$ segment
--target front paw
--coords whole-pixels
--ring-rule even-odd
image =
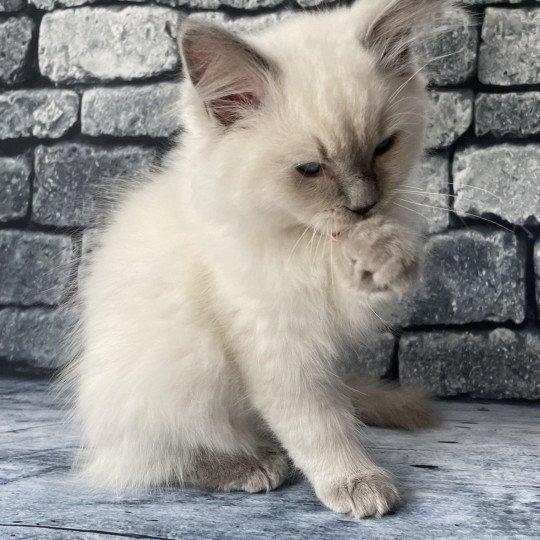
[[[393,292],[399,294],[406,292],[417,279],[419,271],[419,245],[418,238],[412,233],[404,229],[397,224],[369,220],[360,225],[350,235],[346,243],[346,253],[350,260],[352,280],[355,287],[367,293],[382,292]]]
[[[398,492],[389,476],[384,471],[377,469],[369,469],[329,483],[323,487],[316,490],[317,496],[327,507],[336,512],[346,514],[358,518],[381,517],[396,507],[399,501],[399,496]]]

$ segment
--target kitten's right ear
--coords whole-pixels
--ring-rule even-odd
[[[362,41],[365,46],[377,54],[379,64],[383,69],[399,74],[408,74],[412,66],[410,49],[418,37],[417,33],[427,27],[433,32],[442,26],[444,14],[456,9],[456,0],[362,0],[354,6],[364,17],[366,13],[371,20],[368,26],[363,31]]]
[[[204,103],[209,113],[223,126],[230,126],[249,113],[259,107],[263,99],[273,68],[269,62],[249,44],[237,36],[217,26],[189,20],[182,25],[179,41],[185,70]]]

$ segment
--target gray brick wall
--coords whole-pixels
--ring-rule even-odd
[[[180,61],[175,39],[179,14],[213,20],[232,29],[251,31],[270,25],[296,11],[339,2],[313,0],[122,0],[0,0],[0,372],[26,371],[45,373],[63,363],[58,348],[67,317],[59,307],[68,299],[83,268],[77,268],[81,251],[91,250],[92,218],[105,210],[97,195],[103,182],[117,183],[141,168],[147,168],[180,126],[170,112],[176,102]],[[424,215],[429,233],[424,271],[417,289],[403,300],[406,309],[395,335],[388,333],[357,350],[358,361],[371,376],[397,377],[443,396],[466,395],[489,398],[539,398],[540,207],[540,0],[464,0],[474,15],[472,26],[457,12],[449,17],[452,28],[442,38],[425,40],[416,50],[420,60],[441,57],[426,67],[433,106],[425,145],[430,149],[418,172],[426,181],[426,206],[416,208]]]

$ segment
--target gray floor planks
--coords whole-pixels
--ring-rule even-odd
[[[379,520],[358,521],[332,513],[320,505],[307,484],[297,483],[268,494],[216,494],[174,489],[153,493],[119,496],[89,490],[73,481],[69,474],[69,467],[77,441],[76,428],[63,423],[63,413],[41,382],[0,379],[0,538],[33,539],[114,539],[118,538],[191,539],[316,539],[468,538],[540,538],[539,410],[538,406],[472,402],[440,402],[438,406],[444,421],[440,430],[415,435],[378,429],[366,430],[366,443],[375,459],[395,474],[404,498],[403,504],[396,514]]]

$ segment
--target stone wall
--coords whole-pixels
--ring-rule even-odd
[[[95,195],[100,182],[112,183],[149,163],[167,148],[168,138],[179,129],[171,110],[176,100],[180,61],[175,40],[179,13],[211,19],[234,29],[252,31],[270,24],[294,11],[318,6],[319,0],[175,0],[104,2],[99,0],[0,0],[0,368],[4,373],[21,372],[42,374],[59,366],[58,341],[66,319],[58,307],[69,295],[77,274],[77,263],[91,233],[87,228],[99,207]],[[538,398],[540,270],[540,118],[540,5],[537,0],[467,0],[476,24],[470,25],[456,13],[451,17],[452,31],[419,47],[419,57],[443,56],[428,67],[433,107],[427,139],[430,152],[420,168],[430,192],[422,211],[430,232],[425,269],[418,291],[406,299],[406,315],[397,335],[387,334],[357,353],[369,373],[423,385],[440,396],[467,395],[490,398]]]

